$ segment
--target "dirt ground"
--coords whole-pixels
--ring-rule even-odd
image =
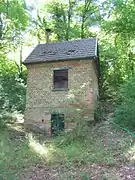
[[[106,149],[110,148],[117,163],[107,166],[109,165],[101,164],[94,164],[96,163],[80,166],[82,167],[71,167],[67,169],[63,165],[57,168],[46,165],[44,163],[33,165],[26,169],[24,169],[24,172],[20,175],[19,179],[22,180],[135,180],[135,167],[134,160],[130,157],[133,157],[135,153],[133,150],[132,154],[129,150],[129,146],[133,147],[134,143],[134,139],[129,135],[122,131],[116,128],[117,129],[113,128],[112,127],[108,121],[106,121],[94,127],[92,133],[96,132],[95,136],[97,136],[101,137],[101,141],[103,144],[105,149]],[[122,151],[122,145],[124,148],[122,153]],[[128,145],[124,146],[123,145],[123,144],[127,144]]]

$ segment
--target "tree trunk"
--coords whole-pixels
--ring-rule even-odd
[[[85,24],[86,20],[88,17],[87,18],[87,13],[89,10],[90,4],[93,2],[90,0],[85,0],[84,8],[82,16],[82,20],[81,29],[81,38],[85,38],[84,29],[85,31]]]
[[[22,78],[22,58],[23,60],[22,55],[23,51],[22,50],[22,46],[21,44],[20,51],[20,62],[19,66],[20,64],[19,71],[19,78]]]
[[[70,29],[71,17],[71,7],[72,9],[71,4],[71,0],[69,0],[69,4],[68,13],[68,20],[67,25],[66,38],[67,42],[69,39],[69,33]]]
[[[84,38],[84,26],[86,14],[86,12],[87,0],[85,0],[85,3],[82,17],[81,31],[81,38]]]
[[[2,40],[3,30],[3,24],[2,17],[2,13],[0,11],[0,40]]]
[[[18,77],[21,78],[22,78],[23,74],[22,76],[22,68],[23,70],[22,65],[22,44],[19,51],[20,58],[19,56],[19,65],[15,60],[15,63],[18,69]]]
[[[81,38],[84,38],[84,17],[82,17],[82,21],[81,30]]]

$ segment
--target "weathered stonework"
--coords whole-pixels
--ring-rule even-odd
[[[50,125],[51,112],[53,111],[60,112],[64,112],[65,115],[71,114],[68,109],[74,110],[72,107],[81,107],[79,106],[87,107],[87,113],[83,115],[85,116],[90,113],[93,120],[94,108],[96,102],[98,94],[98,82],[96,69],[94,60],[67,60],[65,61],[53,62],[27,65],[28,72],[27,83],[28,88],[27,89],[27,98],[25,116],[25,124],[31,124],[35,123],[41,125],[41,128],[45,129],[45,131],[49,131]],[[53,70],[56,68],[61,68],[64,67],[72,67],[68,71],[68,91],[53,91]]]

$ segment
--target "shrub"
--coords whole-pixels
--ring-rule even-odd
[[[103,102],[98,102],[96,108],[95,109],[94,116],[95,122],[94,120],[95,123],[99,122],[103,120],[106,120],[105,116],[106,118],[106,110],[105,103]]]
[[[134,76],[125,83],[120,89],[118,96],[118,105],[117,103],[116,108],[114,116],[115,117],[114,119],[115,123],[116,123],[122,126],[122,127],[126,127],[132,130],[135,130],[135,76]]]
[[[56,140],[58,144],[58,145],[62,145],[63,146],[71,144],[77,141],[82,141],[88,137],[90,132],[90,128],[85,122],[83,123],[82,121],[82,124],[76,124],[74,128],[73,127],[72,131],[66,133],[60,134],[60,138],[57,138]]]
[[[12,113],[11,114],[15,111],[17,111],[23,113],[23,112],[25,108],[26,87],[25,82],[26,77],[25,79],[26,74],[25,71],[22,73],[22,78],[19,78],[18,71],[18,70],[14,62],[15,61],[9,60],[4,56],[0,56],[0,123],[2,124],[7,121],[6,120],[5,118],[8,114]],[[11,119],[12,122],[12,118],[9,118],[8,117],[8,121]]]
[[[13,114],[15,113],[3,112],[5,111],[1,112],[0,117],[0,129],[5,128],[7,123],[11,123],[15,121],[16,119],[15,115]]]
[[[23,112],[25,107],[25,100],[26,88],[22,80],[20,79],[18,79],[11,75],[5,75],[7,76],[3,76],[0,80],[0,90],[1,88],[0,95],[0,108],[3,112],[3,110],[11,111],[13,112],[15,110]]]

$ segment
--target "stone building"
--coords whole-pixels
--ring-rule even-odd
[[[84,39],[64,42],[41,44],[37,45],[37,46],[27,58],[24,62],[26,66],[28,71],[27,82],[27,94],[25,116],[25,124],[30,125],[34,124],[36,126],[46,132],[50,131],[50,128],[60,128],[60,116],[64,121],[78,115],[81,107],[87,109],[84,113],[84,117],[94,119],[94,108],[95,108],[98,95],[99,62],[97,38],[90,38],[88,39]],[[53,118],[59,120],[52,123]],[[65,122],[62,126],[63,129],[66,123]]]

